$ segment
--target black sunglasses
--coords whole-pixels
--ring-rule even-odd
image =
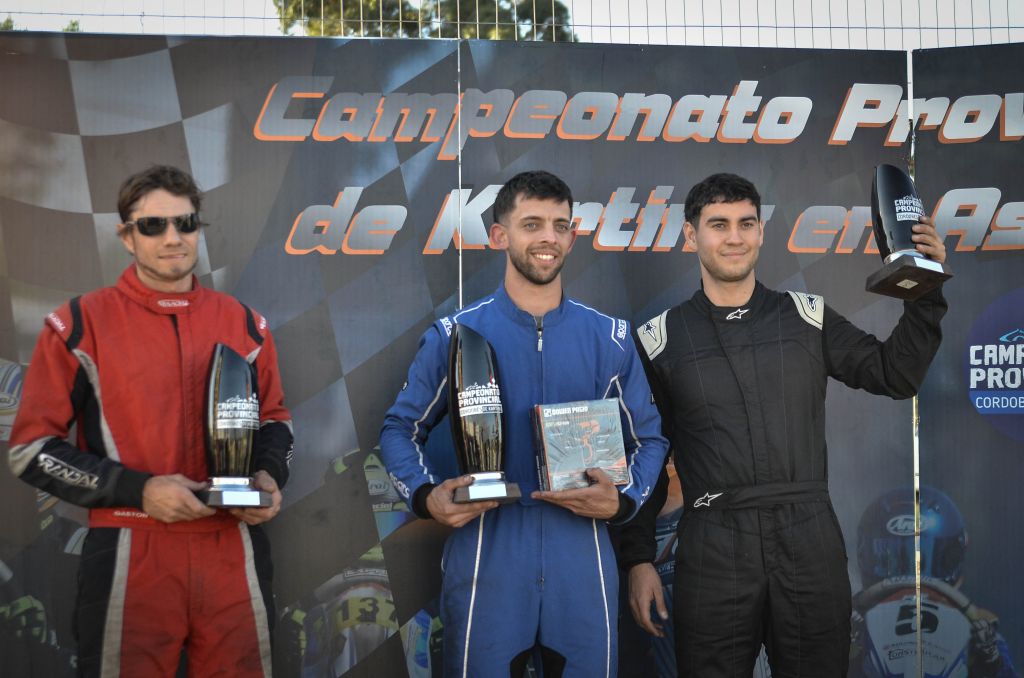
[[[196,213],[169,217],[140,217],[132,221],[125,222],[125,226],[134,226],[141,235],[152,237],[163,234],[167,227],[168,222],[173,222],[179,234],[189,234],[194,232],[200,227],[201,223]]]

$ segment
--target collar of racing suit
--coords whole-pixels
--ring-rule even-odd
[[[715,306],[706,295],[702,285],[692,296],[691,301],[701,312],[707,314],[716,321],[741,322],[748,322],[758,315],[758,311],[763,304],[767,294],[767,288],[758,281],[755,281],[755,287],[749,300],[742,306]]]
[[[507,317],[519,324],[535,329],[537,324],[533,315],[517,307],[507,293],[503,285],[500,285],[495,293],[494,297],[498,306]],[[547,313],[543,316],[542,325],[545,329],[552,327],[561,321],[566,316],[566,297],[563,291],[561,300],[558,306]]]
[[[191,313],[193,309],[202,299],[202,287],[197,277],[193,274],[192,279],[192,290],[182,293],[172,293],[155,290],[144,285],[138,276],[134,262],[126,268],[120,277],[116,285],[117,289],[131,299],[155,313],[167,315],[178,315]]]

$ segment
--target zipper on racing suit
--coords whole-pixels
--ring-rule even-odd
[[[537,351],[540,355],[540,371],[541,393],[541,402],[546,402],[546,393],[544,381],[543,339],[543,316],[534,316],[535,325],[537,334]]]

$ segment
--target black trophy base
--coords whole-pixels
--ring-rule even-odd
[[[252,479],[247,477],[215,477],[210,479],[210,488],[197,492],[197,496],[207,505],[214,508],[265,508],[272,506],[272,496],[270,492],[256,489],[252,483]]]
[[[877,271],[869,276],[866,282],[866,291],[904,300],[913,301],[930,292],[952,276],[949,268],[942,263],[918,256],[905,255],[897,256]]]
[[[484,501],[495,501],[499,503],[511,503],[517,501],[522,497],[518,484],[505,481],[503,472],[482,472],[470,474],[474,479],[474,483],[468,486],[460,487],[455,490],[453,502],[458,503],[470,503]]]

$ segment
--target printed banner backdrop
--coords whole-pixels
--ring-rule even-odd
[[[235,295],[267,316],[279,347],[286,398],[295,418],[296,453],[284,511],[268,528],[275,553],[276,675],[427,676],[437,673],[439,564],[444,529],[411,516],[387,479],[376,449],[379,426],[429,322],[492,290],[500,280],[505,257],[486,249],[489,208],[499,185],[519,170],[544,168],[563,176],[573,188],[580,236],[563,274],[569,294],[606,312],[638,323],[689,297],[700,283],[696,256],[682,247],[683,200],[690,185],[716,170],[743,173],[760,186],[768,226],[757,273],[771,287],[818,293],[859,326],[885,337],[899,316],[901,304],[864,293],[864,279],[881,264],[869,232],[871,170],[876,163],[907,164],[909,133],[882,104],[905,97],[904,53],[419,41],[181,38],[8,34],[0,39],[0,69],[11,93],[0,106],[0,438],[7,440],[23,373],[45,314],[69,297],[113,282],[130,260],[115,237],[117,185],[125,176],[152,163],[173,163],[191,171],[206,191],[204,247],[198,272],[203,283]],[[70,675],[74,649],[70,622],[83,514],[0,472],[0,560],[0,646],[25,675]],[[833,385],[829,393],[830,470],[833,499],[847,540],[854,591],[860,589],[856,539],[860,516],[881,490],[907,484],[912,476],[911,407]],[[962,295],[976,286],[965,261],[982,268],[985,253],[961,254],[953,259]],[[455,472],[442,427],[429,444],[440,465]],[[963,177],[938,147],[935,159],[959,186]],[[966,370],[963,350],[952,357],[944,346],[944,369]],[[1005,143],[1004,172],[1019,144]],[[996,253],[1007,269],[1020,252]]]
[[[1024,474],[1024,176],[1020,171],[1024,130],[1024,79],[1019,65],[1024,57],[1024,44],[929,50],[914,53],[915,111],[921,116],[917,138],[917,183],[922,197],[948,235],[946,245],[956,277],[945,286],[950,305],[941,351],[921,393],[921,483],[947,495],[959,510],[933,526],[922,521],[922,574],[960,580],[959,589],[975,606],[969,618],[998,618],[998,630],[1005,642],[999,654],[1014,661],[1018,671],[1024,661],[1024,590],[1019,565],[1024,556],[1024,536],[1016,523],[1024,511],[1020,482]],[[966,550],[957,547],[959,530],[967,531]]]

